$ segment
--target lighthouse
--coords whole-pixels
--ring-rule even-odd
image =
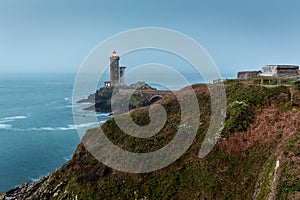
[[[119,83],[119,61],[120,59],[115,50],[112,52],[112,56],[110,58],[110,82],[111,86],[114,86]]]
[[[107,86],[113,86],[113,87],[117,85],[117,84],[121,85],[125,85],[125,68],[127,67],[123,66],[119,67],[119,63],[120,57],[118,56],[116,51],[114,50],[110,58],[110,83],[109,85],[107,81],[105,84]]]

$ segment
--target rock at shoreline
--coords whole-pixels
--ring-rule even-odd
[[[83,99],[77,102],[78,103],[93,103],[94,105],[84,108],[84,110],[92,110],[97,112],[106,113],[110,113],[112,112],[111,107],[111,99],[113,92],[117,92],[113,90],[118,90],[129,90],[139,90],[156,91],[156,88],[153,88],[147,84],[143,82],[137,82],[139,83],[132,84],[129,86],[122,86],[118,88],[110,87],[103,87],[97,90],[95,94],[90,94],[87,99]],[[130,110],[140,107],[150,105],[151,102],[146,98],[139,94],[133,94],[130,100],[129,109]],[[118,97],[120,101],[124,100],[127,96],[124,94],[118,94]],[[121,109],[119,110],[123,109],[125,108],[119,108]],[[121,110],[120,113],[122,113]]]
[[[90,94],[87,99],[83,99],[78,101],[77,103],[95,103],[95,94]]]
[[[6,193],[4,198],[2,198],[6,200],[23,199],[46,199],[44,200],[49,199],[48,196],[43,196],[44,192],[45,194],[45,189],[43,186],[44,182],[45,184],[49,177],[50,176],[46,176],[39,179],[39,180],[33,183],[24,183],[17,187],[12,189]]]

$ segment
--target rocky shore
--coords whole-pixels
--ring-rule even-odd
[[[48,199],[49,196],[45,194],[48,193],[52,193],[56,191],[49,192],[51,191],[48,191],[48,192],[44,190],[43,184],[48,180],[49,176],[46,176],[39,179],[39,180],[33,183],[24,183],[17,187],[13,189],[12,189],[5,194],[3,196],[1,199],[6,200],[25,199]]]

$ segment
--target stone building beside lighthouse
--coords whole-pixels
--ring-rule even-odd
[[[120,85],[125,85],[125,71],[126,67],[125,66],[121,66],[119,69],[120,73],[119,74],[119,81]]]
[[[119,62],[120,58],[117,54],[115,50],[112,52],[112,56],[110,58],[110,82],[106,82],[103,84],[107,87],[111,86],[113,87],[117,85],[125,85],[125,71],[126,67],[124,66],[119,67]]]

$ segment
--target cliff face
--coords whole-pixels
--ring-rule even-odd
[[[83,144],[79,145],[71,160],[59,169],[48,176],[33,184],[25,184],[7,193],[6,198],[14,197],[18,199],[266,199],[270,198],[287,199],[300,199],[300,134],[299,130],[300,120],[300,114],[297,109],[291,110],[295,100],[290,98],[300,91],[286,87],[267,88],[258,86],[248,86],[235,82],[226,84],[226,90],[228,103],[228,108],[225,127],[222,133],[222,137],[212,151],[204,159],[199,159],[197,155],[209,123],[210,107],[209,95],[205,85],[194,85],[193,87],[197,94],[201,115],[199,119],[201,123],[195,140],[187,152],[175,162],[169,166],[160,170],[149,173],[137,174],[126,173],[114,170],[97,161],[86,149]],[[176,125],[180,121],[179,104],[174,96],[168,96],[158,102],[165,107],[168,114],[168,120],[162,131],[149,139],[136,138],[124,134],[116,125],[113,118],[105,123],[102,128],[108,138],[120,147],[133,152],[147,152],[156,150],[166,145],[173,137],[176,132]],[[133,120],[141,126],[150,123],[146,107],[132,111],[131,115]],[[185,93],[185,89],[179,92]],[[88,130],[87,135],[92,132]]]

